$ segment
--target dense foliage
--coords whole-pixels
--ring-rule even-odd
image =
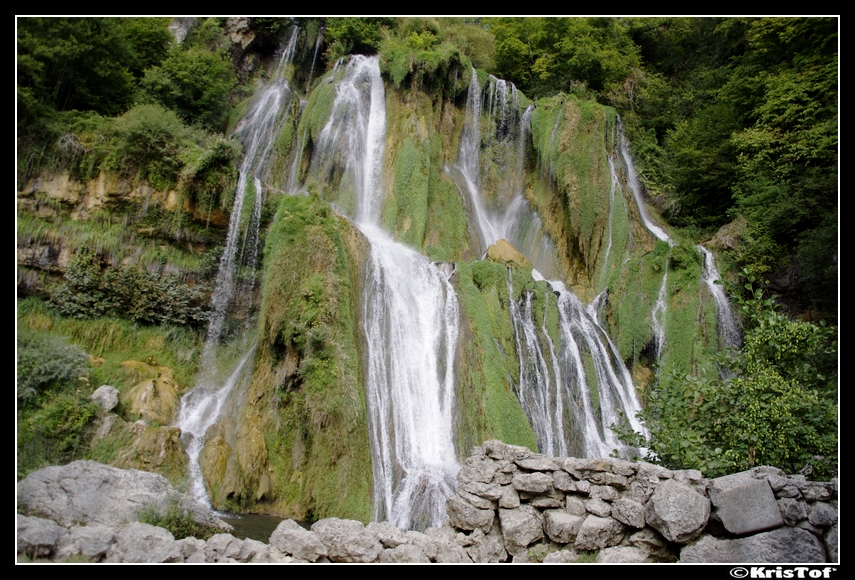
[[[201,325],[207,321],[205,298],[199,290],[179,283],[176,278],[159,274],[154,275],[131,267],[108,267],[102,274],[100,261],[95,254],[85,253],[76,256],[69,265],[65,277],[65,283],[52,294],[52,301],[63,315],[78,318],[109,316],[129,319],[142,324]]]
[[[90,366],[88,354],[80,348],[58,337],[45,336],[27,330],[17,333],[17,395],[18,403],[17,426],[18,476],[48,464],[61,464],[79,457],[88,448],[87,433],[97,411],[97,405],[87,400]]]
[[[746,272],[750,297],[740,302],[745,323],[744,344],[741,351],[727,353],[719,363],[736,376],[729,378],[689,375],[678,376],[662,382],[650,395],[648,404],[641,417],[650,432],[650,439],[643,439],[624,427],[616,429],[623,438],[649,450],[648,458],[674,468],[696,468],[713,477],[761,465],[774,465],[792,474],[801,470],[820,479],[837,475],[837,333],[834,327],[793,320],[778,312],[773,298],[764,299],[751,272]]]

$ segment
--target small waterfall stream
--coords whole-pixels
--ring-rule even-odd
[[[291,98],[290,84],[285,75],[294,55],[299,28],[293,26],[271,81],[259,88],[248,111],[235,130],[235,134],[244,144],[245,152],[241,163],[225,248],[221,256],[218,273],[212,297],[212,311],[195,386],[182,397],[178,423],[188,456],[193,497],[210,506],[202,475],[199,459],[207,429],[217,421],[234,387],[251,376],[251,358],[256,346],[251,346],[225,381],[218,376],[217,354],[228,310],[236,295],[251,304],[256,290],[255,286],[260,222],[263,197],[261,178],[266,168],[266,163]],[[253,186],[254,206],[248,225],[242,233],[240,221],[250,178]],[[237,281],[240,268],[245,269],[247,281],[242,285]]]
[[[739,324],[724,290],[720,282],[720,276],[717,270],[713,254],[702,245],[696,246],[703,258],[703,268],[702,279],[716,302],[717,310],[716,322],[719,341],[721,347],[742,347],[742,336]],[[732,378],[735,374],[729,369],[722,366],[719,371],[722,378]]]

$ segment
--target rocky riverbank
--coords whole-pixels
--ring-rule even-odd
[[[442,528],[403,532],[387,522],[369,523],[333,518],[318,520],[308,531],[292,520],[281,521],[267,543],[233,537],[227,525],[207,509],[178,492],[162,476],[134,470],[124,470],[85,461],[39,470],[18,483],[18,559],[107,562],[353,562],[398,563],[577,562],[710,562],[817,563],[838,561],[837,482],[808,482],[802,475],[788,476],[776,468],[764,467],[709,480],[696,470],[673,471],[652,464],[614,459],[552,458],[494,440],[475,448],[458,473],[458,492],[447,501],[448,521]],[[215,534],[205,541],[192,537],[177,539],[166,529],[135,521],[142,509],[164,513],[175,506]]]

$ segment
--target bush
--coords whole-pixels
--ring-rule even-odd
[[[76,256],[69,265],[65,277],[65,284],[55,290],[51,298],[53,303],[64,316],[83,318],[110,316],[129,319],[144,324],[163,324],[201,326],[208,320],[204,308],[207,304],[201,291],[179,283],[175,277],[150,274],[132,267],[109,267],[102,275],[100,261],[94,253],[83,253]]]
[[[631,433],[625,425],[615,429],[625,441],[649,449],[649,458],[672,468],[694,468],[714,477],[760,465],[772,465],[791,473],[807,468],[816,478],[828,478],[837,475],[837,344],[835,328],[790,319],[775,311],[774,298],[763,299],[762,291],[753,285],[755,278],[746,270],[748,296],[739,300],[745,326],[743,350],[723,355],[719,363],[737,375],[732,379],[679,375],[664,378],[651,394],[647,408],[639,415],[650,431],[649,440]]]
[[[90,367],[87,353],[78,347],[68,343],[63,339],[51,337],[41,337],[30,331],[19,332],[17,339],[17,398],[24,403],[32,402],[41,393],[68,383],[73,383],[88,372]]]
[[[31,414],[24,412],[18,414],[17,428],[18,442],[18,476],[22,477],[32,471],[47,465],[63,464],[83,457],[88,449],[88,431],[91,423],[98,413],[98,405],[74,393],[62,393],[48,401],[39,409]]]
[[[204,48],[193,48],[186,50],[180,46],[175,46],[160,66],[149,68],[141,82],[141,98],[147,101],[158,103],[177,112],[188,122],[195,123],[211,129],[221,129],[228,107],[228,96],[237,83],[237,77],[232,67],[224,55]]]
[[[218,530],[195,521],[190,513],[182,510],[177,500],[172,499],[165,513],[161,513],[153,506],[145,507],[138,515],[138,521],[167,529],[178,540],[189,537],[204,540],[210,539]]]

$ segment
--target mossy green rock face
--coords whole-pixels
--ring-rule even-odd
[[[370,517],[371,472],[365,402],[359,367],[358,284],[369,246],[360,233],[317,198],[284,197],[268,234],[264,262],[264,286],[259,325],[259,342],[252,379],[240,398],[245,403],[230,412],[236,425],[221,424],[209,430],[201,463],[215,506],[292,516],[300,518],[339,516],[367,521]]]
[[[170,368],[137,361],[126,361],[121,365],[131,372],[138,373],[144,379],[121,396],[121,400],[126,409],[128,414],[139,416],[148,423],[171,424],[176,417],[180,404],[179,387],[173,376],[173,372]]]
[[[497,242],[488,248],[486,256],[488,260],[511,267],[531,268],[531,264],[529,260],[513,247],[510,243],[503,239]]]

